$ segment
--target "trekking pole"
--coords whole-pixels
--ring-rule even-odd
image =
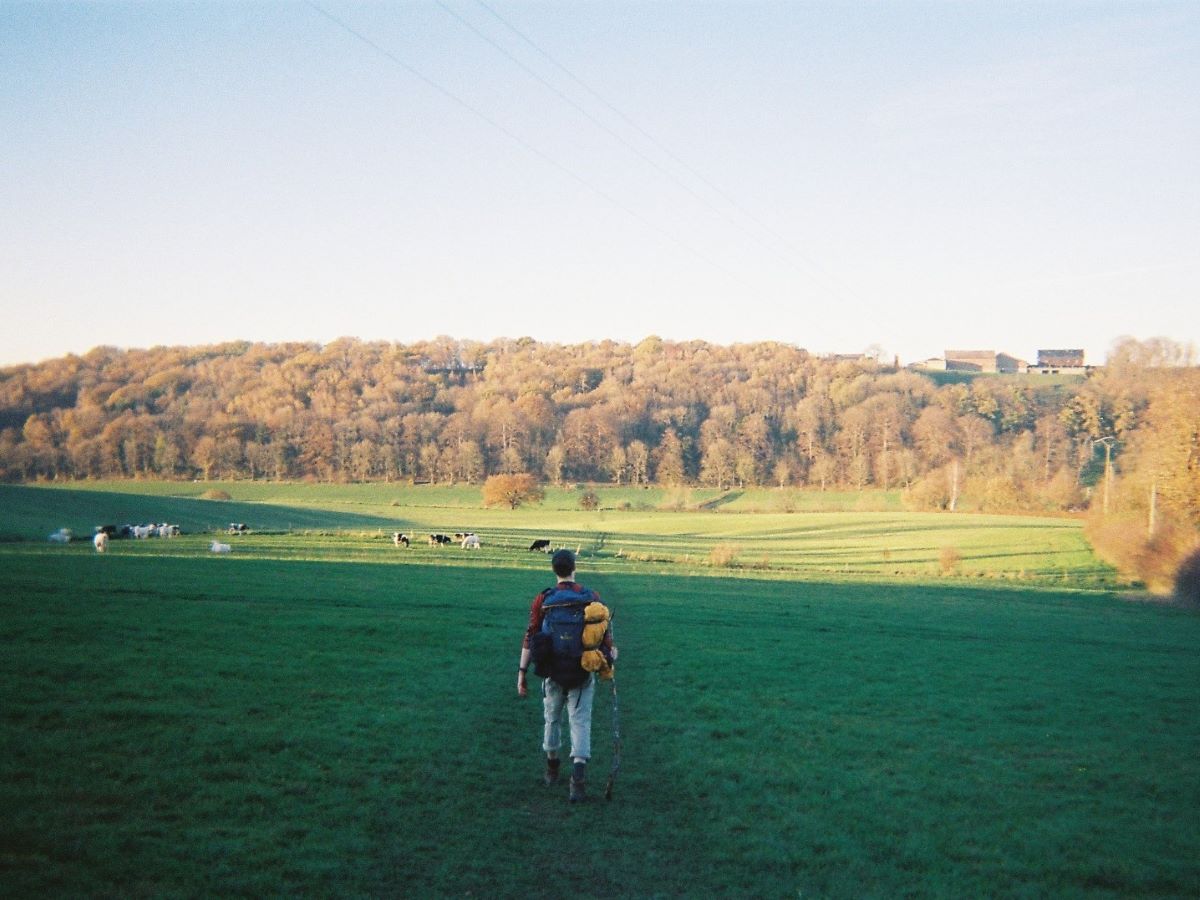
[[[619,723],[619,712],[617,686],[614,672],[611,680],[613,736],[614,740],[612,763],[605,791],[606,800],[612,800],[614,782],[620,767],[621,741]]]

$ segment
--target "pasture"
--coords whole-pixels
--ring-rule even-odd
[[[178,486],[109,486],[99,491],[0,487],[0,636],[0,803],[0,879],[7,895],[668,896],[1195,896],[1200,890],[1200,756],[1200,616],[1120,599],[1070,521],[911,516],[889,511],[736,515],[646,510],[482,510],[467,505],[397,506],[390,488],[361,491],[303,485],[219,502],[178,495]],[[519,549],[531,534],[582,546],[581,575],[614,607],[624,752],[615,798],[574,807],[540,783],[540,706],[515,696],[515,665],[530,596],[549,581],[546,557]],[[122,502],[133,519],[178,521],[194,533],[170,540],[116,542],[104,557],[85,545],[49,546],[42,533],[66,525],[84,533]],[[484,550],[393,548],[384,534],[415,529],[480,531]],[[600,689],[594,723],[593,793],[599,793],[611,758],[608,691]],[[205,553],[211,527],[242,519],[256,527],[223,558]],[[941,575],[937,553],[949,541],[961,551],[961,572]],[[742,547],[733,566],[712,565],[712,546]]]
[[[549,488],[544,505],[516,509],[481,509],[478,486],[327,485],[239,482],[214,485],[235,498],[227,502],[200,499],[215,483],[122,482],[52,487],[0,486],[0,539],[37,541],[64,525],[86,537],[96,524],[148,521],[178,522],[187,533],[219,533],[232,521],[247,522],[260,539],[278,538],[280,552],[325,555],[334,544],[359,557],[391,554],[389,539],[393,530],[414,534],[418,545],[429,532],[479,532],[484,556],[496,562],[523,564],[518,552],[539,537],[581,552],[589,566],[624,571],[638,563],[650,563],[663,573],[689,571],[755,572],[762,577],[926,579],[945,575],[1102,589],[1117,587],[1116,573],[1096,559],[1083,537],[1079,521],[1073,519],[901,512],[894,495],[811,494],[791,512],[772,511],[771,491],[744,492],[750,496],[708,491],[601,489],[602,509],[580,510],[577,491]],[[119,543],[117,552],[177,552],[160,548],[133,548]],[[418,558],[440,564],[445,556]],[[947,568],[947,550],[958,560]],[[323,540],[293,541],[297,535]]]

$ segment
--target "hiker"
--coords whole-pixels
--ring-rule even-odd
[[[566,706],[570,729],[572,769],[569,796],[571,802],[582,802],[586,796],[586,768],[590,755],[591,716],[596,677],[612,679],[617,650],[613,645],[609,611],[600,601],[599,595],[575,581],[575,556],[570,550],[562,549],[554,553],[551,563],[558,584],[539,593],[532,604],[519,662],[517,688],[520,697],[528,696],[527,673],[532,660],[536,673],[543,678],[544,741],[543,748],[546,754],[545,784],[554,785],[559,779],[562,711]]]

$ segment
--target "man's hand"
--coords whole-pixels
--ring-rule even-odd
[[[520,697],[525,697],[528,695],[528,691],[526,677],[526,673],[518,671],[517,680],[517,691]]]

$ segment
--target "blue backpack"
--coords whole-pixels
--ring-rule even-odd
[[[596,599],[593,592],[585,588],[579,591],[556,587],[545,592],[542,607],[544,612],[541,633],[534,635],[531,647],[536,675],[545,678],[550,678],[567,690],[580,686],[587,680],[589,673],[579,664],[583,653],[583,633],[585,622],[585,607]]]

